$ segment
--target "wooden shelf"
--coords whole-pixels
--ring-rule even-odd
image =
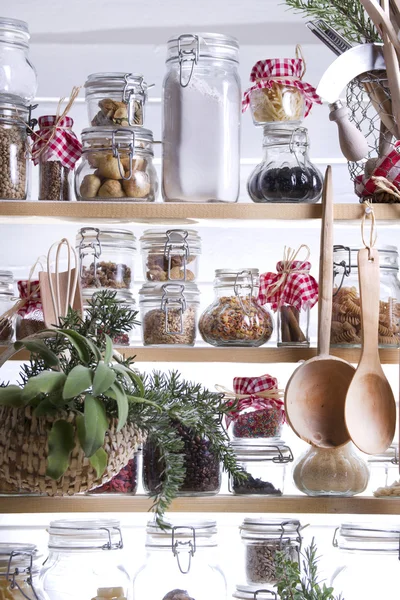
[[[137,222],[192,221],[214,219],[230,219],[251,220],[268,219],[291,220],[316,219],[321,218],[322,210],[322,204],[278,204],[234,203],[233,204],[217,203],[188,204],[184,203],[132,203],[110,202],[58,202],[36,201],[13,201],[0,201],[0,217],[29,217],[86,220],[85,219],[132,221]],[[353,204],[336,204],[334,208],[336,221],[357,220],[364,214],[364,208],[355,200]],[[400,204],[379,204],[374,207],[376,218],[382,220],[395,220],[400,219]]]
[[[178,498],[174,500],[169,511],[174,512],[197,512],[216,513],[220,512],[241,513],[283,513],[300,514],[304,513],[355,514],[361,514],[400,515],[400,498],[382,498],[364,497],[342,498],[327,497],[313,498],[305,496],[290,496],[263,498],[259,497],[245,496],[218,495],[213,497],[194,497]],[[0,514],[21,513],[72,513],[80,512],[84,513],[99,512],[147,512],[151,506],[151,502],[146,496],[126,496],[101,494],[96,496],[52,497],[24,496],[0,496]]]
[[[135,357],[135,362],[188,362],[253,363],[294,363],[314,357],[317,353],[316,348],[277,348],[273,347],[257,348],[224,348],[202,347],[185,348],[121,347],[116,349],[127,357]],[[352,363],[358,363],[360,356],[360,350],[356,348],[332,348],[330,353]],[[399,364],[399,350],[395,348],[384,348],[379,351],[381,364]],[[13,356],[11,360],[27,360],[29,356],[29,351],[21,351]],[[0,354],[5,351],[6,346],[0,346]]]

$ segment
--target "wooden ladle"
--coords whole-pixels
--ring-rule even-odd
[[[345,406],[345,418],[347,427],[352,440],[359,449],[368,454],[376,454],[385,452],[392,442],[395,433],[396,417],[396,406],[392,390],[386,378],[380,363],[378,347],[379,301],[379,254],[375,248],[367,248],[359,250],[358,259],[362,328],[362,353],[358,367],[348,390]]]
[[[325,176],[323,198],[323,211],[321,235],[319,290],[318,356],[305,362],[294,372],[287,385],[285,392],[285,405],[288,422],[299,437],[309,443],[323,448],[338,447],[350,441],[344,418],[344,408],[346,395],[355,371],[354,367],[345,361],[329,355],[332,308],[333,274],[333,197],[331,168],[328,165]]]

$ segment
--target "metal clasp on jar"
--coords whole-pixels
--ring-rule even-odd
[[[289,144],[289,150],[295,157],[299,167],[303,166],[301,165],[298,154],[301,153],[304,163],[304,158],[308,151],[309,145],[309,141],[308,132],[307,128],[302,127],[298,127],[293,130]]]
[[[180,85],[184,88],[188,86],[191,80],[193,73],[194,65],[198,63],[198,60],[200,52],[200,41],[198,36],[193,34],[183,34],[178,37],[178,49],[179,71],[179,77]],[[183,63],[186,62],[191,62],[191,68],[190,72],[189,77],[186,83],[183,83],[182,71]],[[188,46],[190,44],[195,44],[195,48],[186,49],[182,48],[182,41],[186,40]]]
[[[178,284],[165,284],[162,286],[163,292],[161,300],[161,310],[163,310],[165,315],[165,333],[171,335],[177,334],[182,335],[184,331],[183,318],[183,314],[186,309],[186,300],[183,293],[185,288],[184,285]],[[170,311],[179,311],[179,323],[180,325],[179,330],[170,329],[169,320],[169,315]]]
[[[145,86],[143,76],[138,77],[131,73],[125,73],[124,78],[125,84],[123,89],[122,100],[127,106],[128,123],[130,127],[143,123],[138,123],[135,119],[135,102],[140,103],[142,114],[144,105],[147,99],[147,89],[154,86]],[[138,100],[135,98],[134,102],[131,102],[132,96],[136,96],[139,92],[142,96],[142,100]]]
[[[128,131],[122,128],[117,128],[112,133],[112,149],[113,157],[117,159],[119,172],[123,180],[130,180],[133,174],[132,167],[132,162],[134,154],[135,144],[135,135],[133,131]],[[127,177],[125,177],[125,171],[121,163],[120,150],[128,150],[129,164],[129,173]],[[128,136],[132,139],[127,143],[126,138]],[[121,137],[123,141],[118,141]]]
[[[334,284],[336,276],[342,272],[342,277],[340,283],[337,288],[336,292],[333,293],[333,298],[337,295],[341,288],[344,282],[344,278],[349,276],[351,273],[351,251],[350,247],[341,245],[334,245],[333,250],[334,254],[341,250],[348,252],[348,263],[343,259],[340,263],[333,261],[333,284]]]
[[[272,590],[264,589],[260,589],[255,591],[254,590],[253,598],[254,596],[254,600],[258,600],[257,599],[258,594],[265,594],[268,596],[269,596],[275,600],[279,600],[278,599],[277,593]]]
[[[281,533],[279,541],[279,545],[282,550],[285,541],[289,546],[293,543],[297,543],[298,561],[300,566],[300,554],[302,543],[302,538],[300,532],[302,528],[300,521],[296,520],[287,520],[289,521],[284,521],[280,523]],[[292,540],[289,536],[285,538],[285,533],[287,533],[285,529],[287,525],[295,526],[296,534],[297,532],[297,537]]]
[[[244,270],[236,274],[234,286],[234,292],[243,311],[246,316],[251,317],[251,299],[253,294],[254,286],[253,274],[250,271]],[[249,301],[249,309],[246,309],[242,301],[241,295],[241,291],[246,289],[250,290],[248,295]],[[249,283],[238,283],[239,277],[245,277],[246,275],[250,279]]]
[[[8,560],[7,569],[5,574],[6,580],[10,585],[10,589],[12,590],[16,588],[20,592],[22,596],[28,600],[38,600],[38,596],[34,588],[32,578],[33,556],[31,552],[21,551],[12,551]],[[29,557],[29,566],[22,570],[17,567],[14,568],[12,564],[13,559],[20,556],[25,556]],[[27,574],[26,582],[32,590],[33,598],[27,595],[18,583],[17,578],[23,574]],[[2,575],[0,573],[0,578]]]
[[[80,229],[81,239],[79,246],[80,272],[81,279],[84,275],[84,268],[83,261],[84,257],[89,255],[93,255],[94,275],[97,282],[97,261],[101,255],[102,251],[100,239],[100,231],[98,228],[88,227]],[[89,242],[85,240],[85,233],[95,231],[96,239]],[[100,285],[101,284],[96,284],[98,288]]]
[[[182,574],[188,574],[190,570],[191,566],[191,560],[194,555],[196,551],[196,533],[194,528],[189,526],[173,526],[172,529],[172,539],[171,543],[173,555],[176,557],[179,569]],[[192,538],[187,541],[183,541],[175,540],[175,535],[177,530],[187,530],[191,532]],[[186,551],[188,554],[188,565],[186,571],[182,568],[180,559],[179,555],[182,551]]]
[[[172,253],[177,254],[183,258],[183,280],[186,280],[186,271],[189,254],[189,247],[187,241],[188,231],[175,229],[166,231],[167,240],[164,247],[164,256],[168,263],[168,268],[167,273],[169,281],[170,280]],[[171,239],[175,236],[175,240]]]
[[[290,447],[288,446],[273,446],[271,447],[276,449],[278,455],[272,458],[272,463],[285,464],[291,462],[293,462],[294,458]]]

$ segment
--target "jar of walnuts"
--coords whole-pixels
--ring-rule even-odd
[[[158,189],[157,173],[153,164],[153,135],[150,130],[140,127],[120,127],[106,126],[89,128],[82,130],[83,157],[75,178],[75,188],[77,200],[123,201],[130,202],[151,202],[155,201]]]

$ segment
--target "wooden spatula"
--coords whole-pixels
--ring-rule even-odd
[[[376,454],[385,452],[392,442],[394,437],[396,421],[396,405],[391,387],[387,380],[380,363],[378,347],[379,301],[379,284],[380,280],[378,251],[374,248],[360,250],[358,254],[358,261],[362,326],[362,352],[360,362],[348,389],[345,404],[345,419],[347,428],[352,440],[359,449],[368,454]]]

